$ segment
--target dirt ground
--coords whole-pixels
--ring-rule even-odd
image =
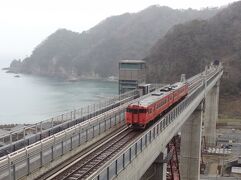
[[[206,174],[211,175],[219,175],[223,172],[219,171],[218,170],[218,166],[223,166],[223,163],[224,161],[229,159],[233,157],[229,156],[219,155],[203,155],[203,159],[206,165],[205,175]]]
[[[241,119],[241,96],[220,96],[219,101],[219,117],[223,119],[227,118],[236,119]]]

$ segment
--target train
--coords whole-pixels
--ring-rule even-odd
[[[151,95],[137,102],[133,103],[129,105],[128,106],[126,110],[125,117],[127,126],[138,129],[144,129],[152,122],[154,122],[157,117],[159,117],[165,113],[172,107],[174,106],[188,95],[189,91],[189,88],[187,83],[183,82],[177,82],[177,83],[170,85],[166,86],[162,88],[152,92]]]

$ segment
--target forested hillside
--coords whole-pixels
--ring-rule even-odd
[[[241,89],[241,2],[236,2],[226,8],[222,9],[219,13],[209,20],[196,20],[175,26],[167,33],[165,37],[159,40],[151,50],[151,54],[146,59],[149,65],[149,81],[152,81],[153,77],[159,81],[164,82],[175,81],[180,78],[180,75],[185,72],[188,78],[189,77],[204,69],[204,66],[214,60],[219,60],[223,62],[225,70],[224,76],[221,82],[221,113],[228,114],[233,117],[237,116],[241,117],[241,111],[240,107],[241,103],[241,99],[240,95]]]
[[[148,53],[153,44],[169,30],[173,25],[186,22],[195,19],[208,19],[217,13],[218,9],[205,9],[200,11],[191,9],[185,10],[176,10],[166,7],[152,6],[137,13],[127,13],[122,15],[109,17],[89,30],[81,33],[78,33],[63,29],[57,31],[48,37],[34,49],[30,57],[24,59],[22,63],[12,63],[11,68],[16,71],[41,75],[65,77],[64,78],[97,76],[104,77],[112,75],[117,75],[117,62],[122,59],[143,59]]]

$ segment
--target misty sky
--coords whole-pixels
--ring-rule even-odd
[[[235,1],[233,0],[155,0],[121,0],[117,1],[113,0],[0,0],[0,61],[4,59],[23,58],[31,54],[33,48],[37,45],[49,35],[60,28],[65,28],[73,31],[82,32],[83,30],[87,30],[108,16],[121,14],[127,12],[137,12],[151,5],[157,4],[171,7],[177,9],[182,9],[191,8],[198,9],[208,7],[214,7],[226,5]]]

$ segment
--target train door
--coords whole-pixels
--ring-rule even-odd
[[[177,90],[175,90],[173,94],[173,103],[176,103],[178,101],[178,97],[179,95]]]
[[[132,117],[133,123],[138,123],[139,121],[139,115],[138,111],[140,110],[137,109],[132,109]]]
[[[169,96],[168,103],[170,107],[173,103],[173,94],[172,92]]]

